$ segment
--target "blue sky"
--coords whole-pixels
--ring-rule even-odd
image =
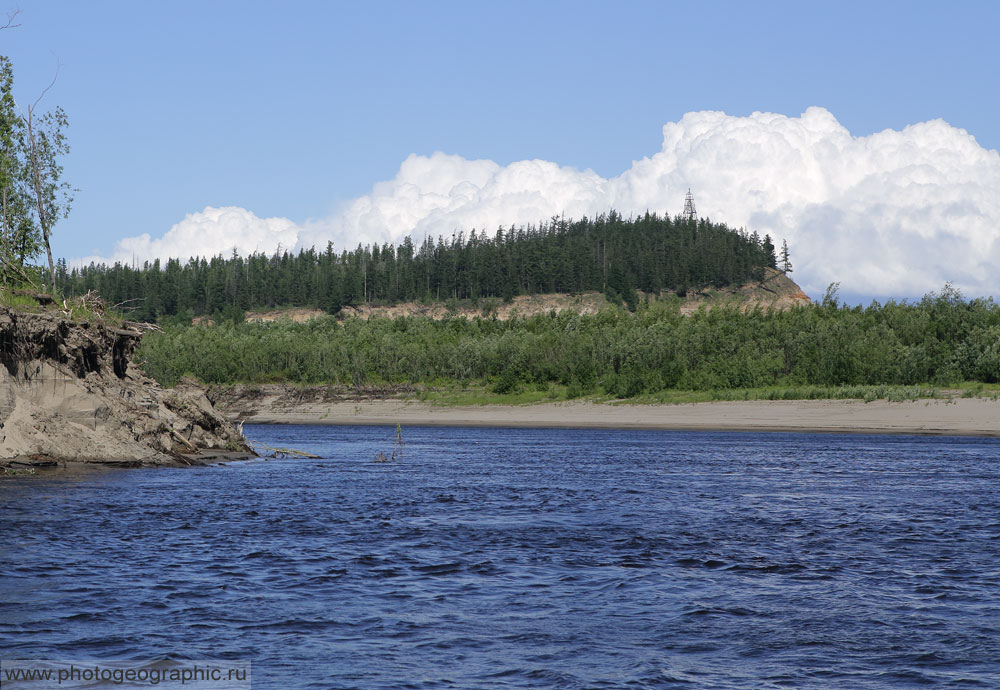
[[[827,109],[854,138],[940,118],[955,128],[965,129],[987,151],[1000,148],[1000,51],[996,41],[1000,3],[867,2],[863,3],[473,2],[73,2],[20,0],[19,28],[0,32],[0,52],[13,58],[18,99],[32,101],[60,65],[58,79],[42,105],[62,105],[70,119],[66,179],[79,189],[71,216],[55,227],[54,252],[63,257],[111,256],[120,239],[148,232],[154,239],[205,207],[238,207],[260,218],[280,217],[299,225],[327,218],[397,175],[408,156],[443,153],[505,165],[534,158],[610,178],[661,150],[664,123],[679,121],[688,113],[715,109],[740,118],[759,110],[796,118],[812,105]],[[885,297],[874,283],[856,291]],[[717,208],[712,220],[729,220],[726,208]],[[916,289],[891,281],[885,291]],[[679,212],[682,197],[663,202]],[[345,229],[337,243],[352,244]]]

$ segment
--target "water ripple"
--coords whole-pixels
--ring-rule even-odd
[[[996,441],[979,439],[772,434],[544,430],[407,429],[404,460],[376,465],[370,459],[393,442],[393,428],[255,427],[247,432],[272,446],[302,448],[327,458],[321,463],[284,460],[185,470],[82,470],[78,473],[0,480],[0,646],[6,656],[65,658],[251,658],[255,688],[801,688],[1000,688],[1000,455]]]

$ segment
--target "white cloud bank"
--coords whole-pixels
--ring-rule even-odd
[[[740,118],[713,111],[693,112],[663,127],[663,148],[612,179],[538,159],[504,165],[439,153],[406,158],[394,180],[376,183],[370,194],[354,200],[330,218],[298,224],[283,218],[261,218],[242,208],[210,208],[189,215],[158,239],[145,235],[121,240],[110,259],[123,260],[227,254],[235,247],[241,253],[323,245],[331,239],[339,250],[373,242],[397,242],[410,234],[418,244],[425,234],[450,236],[451,232],[537,222],[557,214],[576,218],[616,209],[625,215],[650,211],[677,214],[689,187],[693,190],[700,215],[789,242],[796,278],[809,294],[820,294],[829,282],[841,281],[846,293],[880,296],[917,296],[951,281],[969,295],[1000,295],[1000,154],[981,147],[969,133],[938,120],[855,138],[826,109],[813,107],[797,118],[763,112]]]

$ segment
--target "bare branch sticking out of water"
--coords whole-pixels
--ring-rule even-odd
[[[394,460],[402,458],[404,443],[402,437],[401,425],[397,423],[394,447],[391,459]]]
[[[372,462],[381,463],[393,461],[402,458],[404,443],[402,437],[401,425],[397,423],[396,432],[396,436],[393,451],[391,457],[388,457],[383,451],[379,451],[374,458]]]

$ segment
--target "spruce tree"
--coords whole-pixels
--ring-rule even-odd
[[[793,271],[790,259],[787,241],[783,240],[781,252],[781,257],[782,271],[787,274]]]

